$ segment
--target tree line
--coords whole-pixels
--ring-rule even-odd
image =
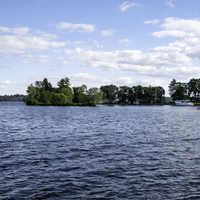
[[[51,83],[46,79],[48,78],[44,78],[43,81],[37,81],[29,86],[28,87],[26,91],[27,92],[27,96],[23,98],[23,101],[28,105],[53,105],[57,106],[66,105],[91,106],[95,106],[101,102],[102,94],[102,93],[98,88],[94,87],[87,89],[87,85],[83,85],[79,87],[70,87],[70,82],[68,78],[64,78],[60,80],[57,84],[58,87],[53,87]]]
[[[140,85],[136,86],[128,87],[130,86],[121,86],[117,87],[116,85],[107,85],[105,86],[101,86],[100,89],[103,93],[103,98],[104,102],[109,103],[127,103],[131,104],[138,103],[162,103],[164,99],[165,90],[160,86],[154,87],[150,86],[148,87],[144,87]]]
[[[192,78],[194,79],[189,79],[191,80],[187,83],[182,82],[178,82],[174,79],[170,82],[169,89],[169,93],[173,101],[180,100],[184,100],[189,99],[190,101],[199,102],[200,100],[200,78],[198,79]]]
[[[84,85],[77,87],[70,87],[70,82],[68,78],[64,78],[60,80],[57,84],[58,87],[53,87],[51,83],[45,77],[42,81],[37,81],[29,86],[26,91],[28,95],[20,95],[20,94],[0,96],[0,102],[5,101],[24,101],[28,105],[88,105],[95,106],[100,103],[120,103],[124,104],[147,103],[162,103],[164,100],[165,91],[161,86],[151,87],[153,86],[145,87],[141,86],[141,85],[129,87],[130,86],[117,86],[112,84],[110,85],[101,86],[100,88],[93,87],[89,89]],[[200,79],[196,79],[192,78],[188,83],[179,82],[174,79],[170,82],[169,87],[169,94],[173,101],[180,100],[184,100],[188,99],[191,101],[200,101]]]
[[[29,86],[26,91],[28,95],[22,100],[28,105],[84,105],[95,106],[100,103],[126,103],[130,104],[139,103],[162,103],[164,99],[165,90],[161,86],[155,87],[150,86],[148,87],[144,87],[140,85],[131,87],[125,86],[108,85],[102,86],[99,88],[93,87],[89,89],[84,85],[77,87],[70,87],[70,82],[68,78],[64,78],[60,80],[57,84],[58,87],[53,87],[51,83],[45,77],[42,81],[37,81]]]
[[[3,95],[5,96],[0,95],[0,102],[22,102],[24,97],[26,96],[24,95],[16,94],[14,95]]]

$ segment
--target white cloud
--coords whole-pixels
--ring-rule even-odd
[[[52,51],[55,53],[59,53],[63,50],[61,49],[53,49]]]
[[[12,82],[8,80],[4,81],[1,81],[1,83],[6,84],[12,84]]]
[[[118,85],[127,85],[125,84],[129,85],[132,84],[133,81],[132,80],[130,77],[119,77],[114,79],[113,78],[112,82]]]
[[[200,21],[196,19],[192,19],[188,20],[177,18],[166,18],[164,23],[160,26],[165,29],[163,31],[155,32],[152,35],[159,38],[170,36],[176,37],[181,39],[169,44],[166,46],[160,46],[153,48],[153,50],[158,52],[162,51],[169,52],[178,52],[192,59],[196,59],[200,60]]]
[[[144,24],[155,24],[159,23],[159,19],[153,19],[155,20],[148,21],[144,21]]]
[[[200,67],[178,67],[166,68],[162,67],[162,68],[155,70],[149,71],[147,74],[144,70],[143,75],[146,75],[154,77],[163,77],[168,78],[172,77],[188,79],[189,77],[193,77],[200,76]]]
[[[160,79],[154,79],[156,78],[152,79],[142,79],[135,81],[135,85],[150,86],[150,85],[153,86],[162,86],[164,83],[164,81]]]
[[[127,43],[131,41],[128,39],[122,39],[117,42],[119,43]]]
[[[139,6],[138,5],[137,3],[130,2],[130,3],[126,1],[127,2],[123,2],[120,6],[119,4],[120,10],[122,12],[124,12],[131,7],[135,6]]]
[[[61,64],[68,65],[74,65],[72,66],[79,65],[77,63],[66,60],[65,60],[61,62]],[[60,60],[62,60],[61,57]],[[64,57],[63,59],[65,59]]]
[[[109,66],[114,69],[119,69],[123,68],[124,69],[126,65],[131,66],[129,69],[133,68],[134,70],[135,66],[152,66],[156,67],[165,66],[170,66],[188,64],[191,60],[191,59],[183,54],[176,52],[178,53],[151,52],[153,53],[142,53],[141,51],[137,50],[112,51],[112,52],[99,51],[95,51],[84,49],[78,48],[75,50],[66,49],[65,52],[67,57],[72,60],[77,60],[82,61],[82,66],[86,66],[89,62],[91,66],[92,67],[96,67],[100,68],[101,67],[105,67],[109,68]]]
[[[71,60],[77,64],[84,67],[91,67],[97,70],[105,70],[114,71],[118,70],[127,71],[132,71],[138,74],[149,73],[147,72],[155,71],[164,66],[172,67],[173,66],[178,66],[187,65],[191,62],[191,58],[185,55],[178,52],[169,53],[161,52],[142,53],[141,51],[137,50],[111,51],[113,52],[96,51],[85,49],[78,48],[74,50],[66,49],[65,52],[68,60]]]
[[[95,46],[99,49],[103,48],[103,45],[101,45],[97,42],[99,41],[94,40],[93,43],[94,41]]]
[[[130,77],[110,77],[104,78],[106,77],[101,77],[94,75],[86,73],[80,73],[76,74],[72,74],[67,76],[70,78],[70,81],[78,82],[85,83],[83,82],[92,83],[97,83],[102,85],[107,84],[111,84],[124,85],[128,84],[128,85],[132,84],[133,81],[132,80]]]
[[[7,91],[7,90],[9,88],[4,85],[0,85],[0,87],[4,92],[4,90]]]
[[[12,30],[10,28],[6,27],[4,27],[0,26],[0,32],[12,32]]]
[[[102,36],[112,36],[115,31],[116,30],[110,29],[106,30],[102,30],[101,33]]]
[[[94,26],[96,25],[90,24],[74,24],[65,22],[61,22],[56,24],[56,28],[59,30],[63,30],[67,29],[71,32],[79,32],[86,33],[90,33],[94,32],[96,27]]]
[[[35,33],[43,37],[49,39],[47,38],[51,39],[49,40],[54,39],[58,38],[58,36],[54,34],[50,34],[40,30],[35,30]]]
[[[27,27],[12,28],[11,29],[7,27],[4,27],[0,26],[0,32],[5,32],[12,33],[18,35],[24,35],[28,33],[31,29],[30,29]]]
[[[161,25],[161,27],[165,29],[164,31],[156,32],[155,32],[152,34],[153,36],[161,38],[162,37],[172,36],[177,37],[196,37],[194,36],[200,37],[200,21],[197,19],[186,20],[186,19],[175,18],[171,17],[172,18],[166,18],[164,24]]]
[[[152,36],[160,38],[163,38],[169,36],[182,38],[187,37],[193,37],[196,35],[193,33],[188,33],[184,31],[178,30],[167,30],[165,31],[154,32],[152,35]]]
[[[45,55],[38,55],[24,54],[25,55],[21,55],[19,56],[20,60],[19,63],[25,64],[30,63],[39,63],[41,65],[45,65],[43,64],[50,63],[52,61],[49,56]]]
[[[200,60],[200,21],[196,19],[187,20],[183,19],[175,18],[166,18],[164,23],[160,26],[165,30],[158,32],[154,32],[152,35],[159,38],[163,37],[172,36],[180,39],[176,41],[168,44],[169,45],[158,46],[154,48],[148,53],[144,53],[138,50],[134,50],[112,51],[108,52],[104,51],[97,51],[89,49],[79,48],[74,49],[76,50],[67,49],[64,51],[66,54],[66,60],[71,61],[76,65],[83,67],[90,67],[98,71],[129,71],[134,74],[142,76],[159,77],[167,77],[165,78],[175,77],[188,78],[187,75],[195,77],[200,71],[200,67],[194,67],[193,64],[194,60]],[[128,39],[122,39],[118,41],[120,43],[128,41]]]
[[[56,36],[52,34],[48,34],[44,32],[37,30],[36,29],[36,33],[41,35],[43,36],[38,36],[30,34],[26,35],[26,34],[30,29],[26,27],[22,28],[15,28],[11,29],[6,27],[0,27],[1,32],[2,31],[7,32],[7,34],[1,35],[0,36],[0,55],[9,55],[15,53],[15,54],[19,54],[26,53],[26,51],[37,51],[48,50],[62,47],[66,45],[66,42],[59,42],[52,40],[57,37]],[[8,34],[8,33],[12,33],[13,34]]]
[[[165,5],[172,7],[175,7],[174,2],[175,1],[177,0],[165,0]]]

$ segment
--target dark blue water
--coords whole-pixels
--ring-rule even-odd
[[[57,107],[27,106],[22,103],[0,103],[0,199],[125,199],[200,199],[200,112],[194,107],[160,106],[116,106],[110,107],[106,106],[98,107]]]

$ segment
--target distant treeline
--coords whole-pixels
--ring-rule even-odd
[[[0,102],[22,102],[24,97],[26,96],[24,95],[16,94],[14,95],[3,95],[5,96],[0,95]]]
[[[88,89],[86,85],[83,85],[79,87],[70,87],[70,82],[68,78],[61,79],[57,84],[58,87],[52,87],[52,84],[45,77],[42,81],[37,81],[29,86],[27,90],[27,96],[22,100],[28,105],[90,105],[95,106],[101,103],[123,103],[128,104],[143,103],[162,103],[164,98],[165,90],[161,86],[155,87],[150,86],[148,87],[144,87],[140,85],[131,87],[125,86],[121,86],[119,87],[115,85],[111,85],[101,86],[100,89],[95,87]]]

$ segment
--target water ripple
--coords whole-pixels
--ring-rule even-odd
[[[26,106],[22,103],[0,103],[0,199],[124,199],[175,199],[179,200],[188,199],[200,199],[200,173],[199,122],[199,112],[193,107],[155,106],[105,106],[93,108],[89,107],[66,107]]]

